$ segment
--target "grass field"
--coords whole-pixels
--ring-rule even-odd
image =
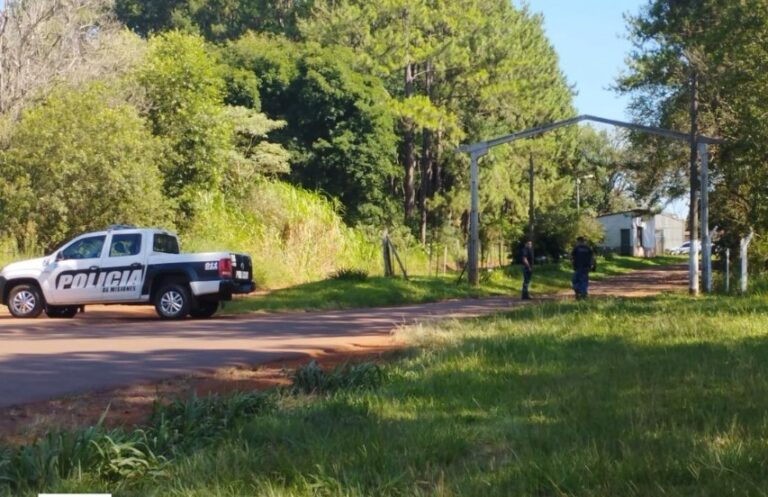
[[[371,277],[364,281],[353,281],[337,279],[328,279],[273,291],[266,294],[237,300],[227,304],[224,313],[236,313],[262,311],[336,309],[371,307],[435,301],[447,299],[499,295],[518,295],[520,291],[521,275],[519,267],[484,272],[480,287],[470,287],[465,280],[458,281],[458,274],[442,277],[430,277],[416,276],[407,281],[401,278]],[[570,288],[571,269],[566,262],[559,264],[548,264],[535,267],[531,290],[533,294],[553,293]],[[616,256],[611,260],[598,260],[598,270],[590,276],[595,280],[641,268],[683,263],[684,259],[668,256],[651,259],[642,259]]]
[[[272,408],[236,410],[244,402],[220,401],[212,419],[195,413],[206,409],[187,409],[164,428],[141,431],[136,454],[124,449],[88,465],[64,464],[46,449],[21,449],[0,462],[0,477],[22,463],[21,453],[44,468],[69,467],[63,482],[50,477],[42,488],[51,491],[111,491],[117,496],[538,496],[684,496],[765,495],[768,486],[768,303],[765,293],[746,297],[703,297],[695,300],[678,294],[642,299],[552,303],[521,308],[497,316],[404,329],[400,336],[414,346],[383,368],[383,384],[319,394],[274,393]],[[16,487],[7,495],[35,495]],[[168,445],[169,433],[181,433],[174,444]]]

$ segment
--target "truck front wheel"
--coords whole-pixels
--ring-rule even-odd
[[[39,290],[35,285],[21,284],[12,288],[8,296],[8,309],[13,316],[19,318],[36,318],[41,314],[45,306],[42,296]]]
[[[183,318],[189,314],[191,306],[189,289],[184,285],[176,283],[170,283],[162,286],[155,296],[155,308],[158,315],[163,319],[179,319]]]

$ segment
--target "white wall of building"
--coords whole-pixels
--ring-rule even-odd
[[[685,234],[685,222],[675,217],[666,214],[648,215],[642,215],[638,216],[636,212],[625,212],[597,217],[604,229],[604,245],[613,249],[619,254],[621,250],[621,231],[625,229],[629,230],[630,238],[630,253],[635,256],[648,256],[661,255],[658,253],[683,244]],[[638,239],[638,226],[643,228],[642,240]]]
[[[598,221],[603,225],[604,233],[604,239],[603,244],[608,247],[615,248],[617,251],[621,244],[621,229],[630,229],[632,225],[632,218],[630,213],[618,213],[610,215],[598,217]]]

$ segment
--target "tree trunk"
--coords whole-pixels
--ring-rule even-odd
[[[427,220],[427,214],[428,214],[426,202],[427,198],[431,197],[432,167],[432,132],[424,128],[423,132],[422,151],[420,165],[420,179],[419,202],[420,226],[420,240],[422,244],[426,244]]]
[[[415,170],[414,149],[414,135],[412,122],[406,119],[403,124],[404,126],[404,132],[402,146],[402,156],[401,158],[404,169],[404,181],[403,185],[404,195],[404,212],[405,222],[408,223],[412,216],[415,206],[415,200],[414,177]],[[406,99],[413,95],[413,65],[409,62],[405,68],[405,88],[404,95]]]
[[[433,163],[433,183],[432,192],[439,194],[443,192],[443,169],[441,161],[442,131],[438,129],[435,139],[434,149],[435,151],[435,155],[432,159]]]
[[[428,215],[426,202],[428,197],[432,196],[431,187],[432,183],[433,153],[432,149],[433,145],[433,134],[432,130],[424,128],[422,132],[422,148],[420,164],[420,183],[419,206],[419,228],[420,240],[423,245],[426,244],[427,222]],[[425,93],[430,102],[432,97],[432,66],[431,61],[427,60],[424,73],[425,75]]]

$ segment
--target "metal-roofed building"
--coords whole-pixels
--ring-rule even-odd
[[[604,226],[604,245],[614,250],[619,254],[640,257],[651,257],[662,254],[667,250],[681,245],[685,239],[686,222],[670,214],[656,213],[646,209],[635,209],[627,211],[598,216],[597,220]]]

